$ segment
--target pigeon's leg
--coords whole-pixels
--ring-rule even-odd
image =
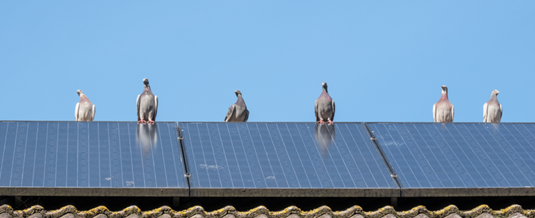
[[[319,118],[318,124],[319,123],[320,124],[324,124],[323,117],[322,119],[321,113],[317,113],[318,116],[316,117]]]
[[[329,120],[328,121],[327,123],[331,125],[333,124],[333,121]]]
[[[152,124],[154,124],[154,112],[152,108],[147,115],[148,116],[147,123]]]
[[[147,122],[143,119],[141,119],[137,122],[140,124],[144,124]]]

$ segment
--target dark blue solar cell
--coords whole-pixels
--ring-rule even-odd
[[[403,188],[490,188],[513,187],[535,187],[535,124],[511,124],[453,123],[444,124],[436,123],[367,123],[370,129],[376,137],[379,144],[396,173]]]
[[[0,122],[0,187],[39,187],[102,188],[106,187],[117,188],[178,188],[189,189],[186,180],[182,154],[178,140],[177,123],[168,123],[162,122],[155,125],[139,125],[134,122]]]
[[[303,190],[318,189],[398,189],[378,151],[375,147],[362,123],[337,123],[333,126],[323,125],[319,126],[314,123],[179,123],[184,142],[190,176],[190,185],[193,190],[214,189],[239,190],[250,189],[260,190],[273,189]]]

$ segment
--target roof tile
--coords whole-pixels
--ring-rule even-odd
[[[354,206],[343,211],[332,211],[328,206],[323,206],[310,211],[304,211],[294,206],[289,207],[281,211],[269,211],[265,206],[260,206],[250,210],[241,212],[230,206],[225,207],[211,212],[205,211],[202,207],[197,206],[181,211],[176,211],[169,207],[165,206],[149,211],[142,211],[136,206],[131,206],[120,211],[111,211],[103,206],[98,207],[85,211],[78,211],[74,206],[69,205],[57,210],[46,211],[44,208],[38,205],[22,210],[14,210],[10,205],[2,205],[0,208],[0,218],[21,218],[25,217],[36,218],[131,218],[503,218],[535,218],[535,210],[525,210],[519,205],[513,205],[501,210],[493,210],[487,205],[481,205],[469,211],[461,211],[454,204],[437,211],[432,211],[428,210],[423,206],[419,206],[407,211],[396,211],[392,206],[386,206],[378,210],[366,212],[360,206]]]

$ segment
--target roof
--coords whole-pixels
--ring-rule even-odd
[[[427,210],[425,206],[419,206],[407,211],[396,211],[392,206],[386,206],[375,211],[364,211],[360,206],[354,206],[342,211],[332,211],[328,206],[324,206],[308,211],[304,211],[294,206],[288,207],[280,211],[271,211],[263,205],[247,211],[237,211],[234,207],[229,206],[213,211],[205,211],[202,207],[197,206],[181,211],[176,211],[166,206],[147,211],[141,211],[137,206],[132,206],[119,211],[111,211],[103,206],[98,207],[85,211],[79,211],[73,206],[66,206],[60,209],[47,211],[46,209],[40,206],[35,206],[22,210],[15,210],[7,204],[0,207],[0,217],[30,217],[34,218],[45,217],[78,217],[91,218],[95,217],[102,218],[108,217],[121,218],[123,217],[136,218],[156,217],[161,218],[218,218],[222,217],[229,218],[283,218],[287,217],[292,218],[317,218],[315,217],[328,218],[334,217],[343,218],[392,218],[396,217],[403,218],[443,218],[478,217],[482,218],[499,217],[512,217],[516,218],[527,217],[531,218],[535,217],[535,210],[528,209],[524,209],[519,205],[512,205],[504,209],[498,210],[494,210],[486,205],[482,205],[471,210],[465,211],[459,210],[455,205],[451,205],[436,211]]]

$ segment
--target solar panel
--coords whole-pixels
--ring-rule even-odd
[[[310,123],[179,123],[184,144],[188,171],[191,175],[190,180],[191,197],[209,196],[346,196],[390,197],[399,195],[399,189],[392,178],[384,162],[362,123],[337,123],[333,126]]]
[[[185,168],[179,143],[176,123],[168,123],[160,122],[155,125],[138,125],[134,122],[0,122],[0,195],[42,195],[55,196],[62,195],[85,196],[188,196],[188,187],[185,177]]]
[[[495,124],[473,123],[366,123],[376,137],[378,143],[395,172],[403,190],[403,196],[467,196],[471,195],[488,196],[517,195],[534,195],[535,179],[535,124]]]

